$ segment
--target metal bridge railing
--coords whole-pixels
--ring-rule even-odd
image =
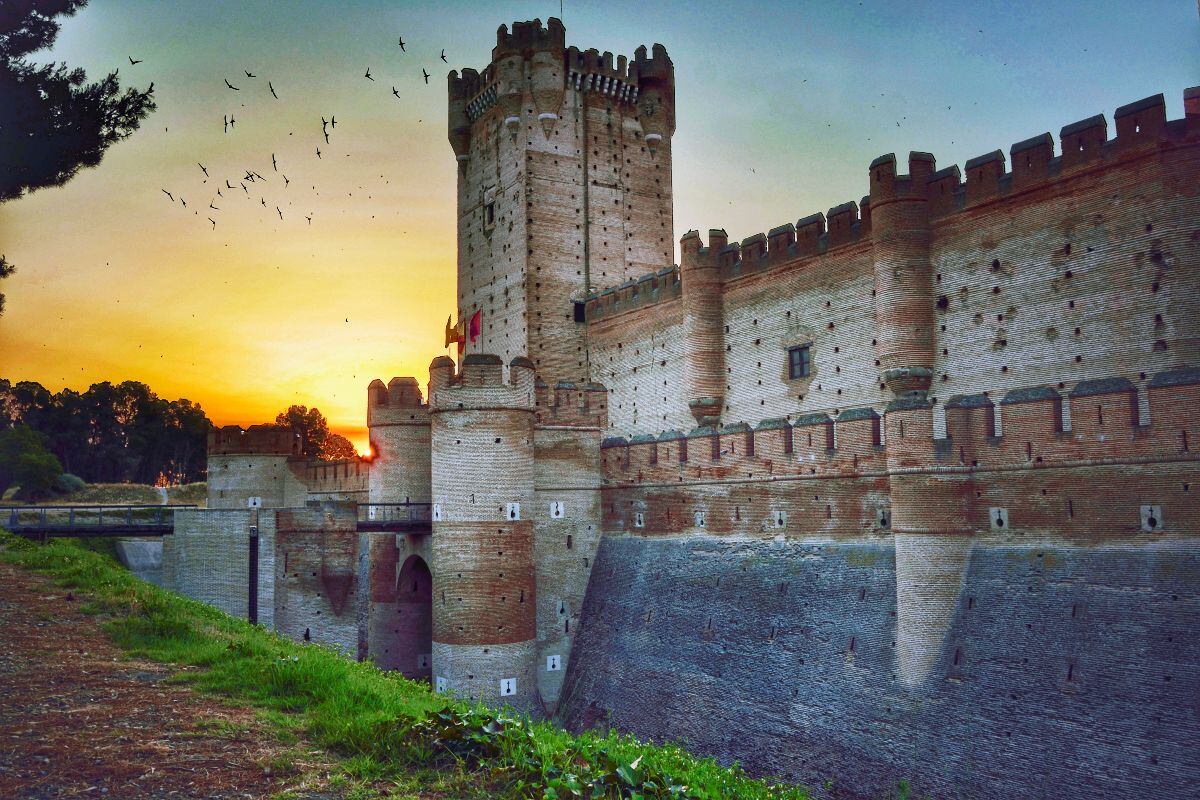
[[[431,522],[431,503],[418,503],[406,502],[404,503],[357,503],[357,518],[359,522],[375,522],[379,523],[388,522]]]
[[[196,508],[196,505],[154,505],[128,504],[124,505],[102,504],[84,505],[0,505],[0,522],[12,531],[50,529],[82,529],[95,530],[109,528],[159,527],[173,525],[173,511],[182,508]]]

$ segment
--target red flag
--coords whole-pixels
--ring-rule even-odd
[[[477,310],[471,318],[470,320],[468,329],[470,342],[473,343],[481,336],[481,310]]]

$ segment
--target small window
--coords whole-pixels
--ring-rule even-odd
[[[573,301],[574,321],[576,323],[582,323],[586,321],[585,307],[585,303],[581,301]]]
[[[789,379],[798,379],[810,376],[811,362],[810,345],[788,348],[788,369]]]
[[[490,228],[494,227],[495,221],[495,201],[487,203],[484,207],[484,228]]]

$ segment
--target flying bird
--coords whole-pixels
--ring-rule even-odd
[[[173,203],[174,199],[172,193],[165,189],[161,189],[161,191],[167,195]]]
[[[366,79],[374,81],[374,79],[371,75],[369,67],[368,67],[366,71],[364,76]]]
[[[282,213],[279,207],[277,205],[276,209],[280,219],[282,220],[283,218]]]
[[[327,130],[323,132],[326,143],[329,144],[329,134]]]
[[[251,78],[252,79],[258,77],[246,70],[242,70],[244,71],[247,78]]]
[[[261,206],[266,207],[265,198],[260,197]]]
[[[290,184],[290,180],[285,176],[287,175],[283,175],[283,177],[285,181],[285,188]]]
[[[424,81],[427,85],[428,84],[430,75],[426,70],[422,69],[422,72],[424,77]]]
[[[332,128],[336,129],[336,118],[335,116],[331,116],[330,123]]]
[[[393,85],[392,90],[392,92],[394,96],[398,98],[399,100],[400,96],[397,89]]]
[[[202,170],[206,178],[208,177],[208,173],[206,168],[205,168],[203,164],[197,162],[198,165]]]
[[[441,53],[440,57],[442,61],[448,63],[445,53],[444,48],[441,51]]]
[[[131,65],[134,65],[142,63],[145,60],[143,59],[136,60],[131,57],[127,56],[128,59]]]
[[[217,192],[217,196],[223,197],[223,195],[219,186],[216,191]]]
[[[234,126],[236,121],[232,116],[226,115],[224,121],[224,127],[226,134],[229,128]]]
[[[405,45],[405,44],[402,37],[400,37],[398,41],[399,47],[401,48],[402,52],[406,52]]]
[[[208,220],[211,224],[212,223],[213,228],[215,229],[216,223],[216,221],[211,218],[208,218]]]
[[[186,208],[187,206],[186,201],[181,197],[179,198],[182,205]]]
[[[237,87],[233,86],[227,79],[224,79],[224,82],[227,87],[233,90],[235,90],[239,91],[241,90]]]
[[[235,187],[230,183],[228,179],[226,181],[226,188],[234,189]]]
[[[221,210],[210,202],[210,206],[209,207],[214,210],[219,210],[217,211]]]
[[[312,217],[311,215],[305,217],[309,225],[311,225]]]
[[[319,149],[319,147],[317,147],[316,150],[316,156],[319,158],[321,158],[321,152]]]
[[[278,172],[277,166],[276,157],[274,153],[272,153],[272,161],[273,169]]]
[[[273,87],[272,83],[268,80],[268,85],[271,92],[271,93],[275,99],[279,99]]]

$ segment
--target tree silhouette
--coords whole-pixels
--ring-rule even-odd
[[[347,438],[337,433],[330,432],[326,439],[320,456],[322,460],[348,460],[358,458],[357,450]]]
[[[330,460],[351,459],[357,457],[357,453],[352,444],[345,437],[329,431],[327,420],[317,408],[310,409],[303,405],[292,405],[285,411],[278,414],[275,421],[276,425],[289,429],[301,439],[303,456],[311,459]]]
[[[24,425],[44,436],[49,450],[66,470],[90,482],[183,483],[204,479],[206,464],[206,440],[211,424],[199,406],[185,399],[170,401],[160,398],[144,384],[132,381],[115,384],[107,382],[95,383],[82,393],[66,389],[54,394],[36,382],[0,380],[0,432]]]
[[[13,266],[7,262],[4,256],[0,254],[0,280],[10,276],[15,270]],[[5,297],[4,293],[0,293],[0,315],[2,315],[4,310]]]
[[[42,188],[62,185],[76,175],[81,168],[96,166],[109,146],[135,132],[141,120],[157,107],[152,99],[153,83],[148,90],[121,89],[115,70],[97,83],[88,84],[85,71],[62,64],[33,65],[25,57],[53,45],[60,28],[58,17],[70,17],[86,4],[88,0],[5,0],[0,5],[0,203]],[[12,266],[0,258],[0,279],[12,273]],[[0,314],[3,309],[3,297],[0,293]]]

